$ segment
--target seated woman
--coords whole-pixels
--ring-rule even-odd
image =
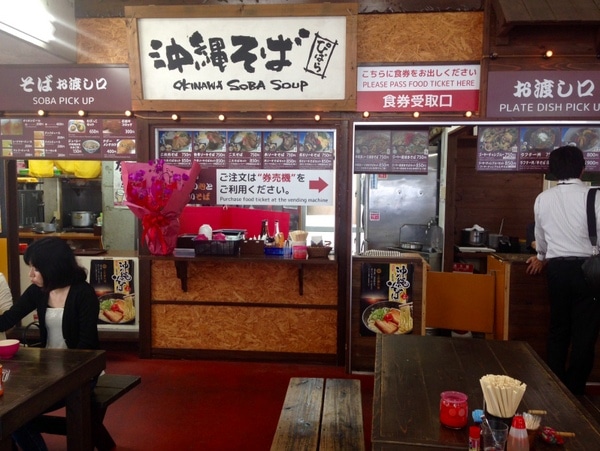
[[[0,315],[0,331],[5,331],[13,327],[22,319],[33,311],[37,311],[42,344],[47,348],[70,349],[98,349],[99,343],[97,324],[99,309],[99,302],[94,289],[86,280],[87,276],[86,270],[78,264],[74,254],[66,241],[55,237],[49,237],[35,241],[27,247],[23,259],[29,266],[29,276],[31,284],[8,310]],[[31,423],[14,432],[13,438],[23,450],[47,450],[46,446],[40,432]],[[63,407],[63,403],[53,407],[48,411]]]

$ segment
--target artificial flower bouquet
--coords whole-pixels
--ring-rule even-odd
[[[143,236],[150,252],[155,255],[170,255],[175,248],[179,231],[179,217],[185,205],[189,202],[190,196],[200,171],[200,165],[195,161],[189,170],[166,164],[161,159],[143,163],[122,162],[122,179],[126,195],[124,203],[138,218],[142,220]]]

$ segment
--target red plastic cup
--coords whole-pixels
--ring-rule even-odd
[[[458,429],[465,427],[468,421],[468,396],[463,393],[455,391],[447,391],[441,393],[440,406],[440,420],[441,424],[449,428]]]

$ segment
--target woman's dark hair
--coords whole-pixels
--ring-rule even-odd
[[[23,257],[26,264],[33,266],[42,275],[44,285],[43,289],[47,291],[68,286],[80,282],[85,281],[87,277],[87,273],[85,269],[79,265],[72,250],[65,240],[55,237],[48,237],[33,241],[27,248]]]
[[[582,150],[577,147],[573,146],[563,146],[551,151],[549,158],[549,171],[559,180],[564,180],[572,178],[580,178],[585,166],[585,161]]]

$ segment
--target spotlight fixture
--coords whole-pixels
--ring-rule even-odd
[[[552,57],[553,56],[553,52],[552,50],[548,50],[543,54],[543,58],[548,59]]]
[[[80,110],[77,112],[78,116],[83,117],[85,117],[87,115],[86,111],[82,110]]]
[[[370,115],[371,114],[367,111],[364,111],[362,114],[363,118],[368,118]]]
[[[268,121],[272,121],[273,120],[273,116],[271,114],[267,114],[266,116],[266,120]]]
[[[318,122],[321,120],[321,116],[319,114],[315,114],[314,119],[317,123]]]
[[[46,111],[45,111],[41,109],[37,111],[38,116],[42,117],[46,116]]]
[[[471,111],[466,111],[464,114],[465,117],[467,118],[471,118],[473,114]]]
[[[224,114],[219,114],[218,119],[220,121],[224,121],[226,118]]]
[[[178,114],[174,113],[171,115],[171,119],[174,121],[179,121],[180,118]]]
[[[412,113],[413,118],[418,118],[420,117],[420,113],[417,111],[416,111]]]
[[[130,117],[133,116],[133,112],[129,110],[126,110],[124,113],[124,114],[126,117]]]
[[[499,55],[497,54],[499,53],[493,52],[489,55],[489,57],[492,61],[493,60],[497,59]]]

